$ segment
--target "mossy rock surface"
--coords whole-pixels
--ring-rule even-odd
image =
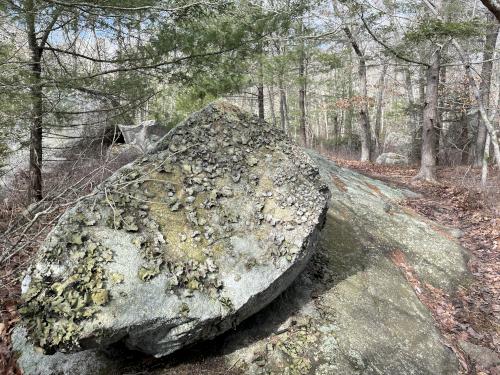
[[[329,191],[310,157],[277,129],[229,104],[215,103],[193,115],[166,135],[153,151],[119,170],[87,197],[65,213],[49,236],[23,282],[22,322],[33,344],[47,354],[79,351],[91,348],[103,348],[120,341],[130,348],[156,356],[164,356],[184,346],[222,333],[267,305],[289,285],[303,269],[315,248],[326,214]]]

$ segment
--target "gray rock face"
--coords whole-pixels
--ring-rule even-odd
[[[443,228],[397,203],[414,193],[391,187],[381,182],[337,166],[321,156],[311,154],[332,193],[324,229],[320,233],[319,246],[306,268],[286,291],[266,308],[251,317],[219,340],[197,348],[196,352],[214,352],[207,349],[217,346],[216,354],[226,363],[227,371],[212,368],[209,360],[199,362],[196,369],[198,373],[319,375],[342,374],[368,375],[375,374],[399,375],[460,374],[460,364],[437,330],[432,316],[407,280],[403,271],[394,263],[394,256],[404,259],[422,285],[429,284],[450,293],[468,284],[467,257],[463,249]],[[66,363],[64,375],[84,373],[79,361],[84,352],[89,356],[89,368],[95,360],[104,368],[118,366],[119,371],[104,374],[144,373],[159,375],[175,374],[177,370],[167,358],[166,365],[158,360],[147,366],[141,365],[141,359],[135,358],[133,369],[123,363],[123,358],[111,359],[94,350],[61,356]],[[36,353],[17,345],[22,367],[32,370],[26,374],[43,374],[42,370],[53,365],[53,357]],[[485,350],[461,343],[461,347],[473,358],[492,365],[499,362]],[[178,372],[185,371],[185,364],[181,364]]]
[[[12,334],[12,344],[19,356],[17,362],[25,375],[102,375],[121,374],[120,368],[121,363],[108,357],[103,353],[97,350],[87,350],[69,355],[62,353],[57,353],[53,355],[45,355],[36,350],[32,343],[27,339],[25,327],[16,327]]]
[[[156,356],[166,355],[188,344],[220,334],[267,305],[292,282],[305,266],[317,243],[319,231],[324,223],[329,193],[310,157],[292,143],[278,130],[233,106],[221,103],[208,106],[171,131],[151,153],[122,168],[96,189],[94,193],[66,212],[50,234],[23,283],[23,305],[20,310],[30,339],[47,353],[80,351],[89,348],[101,348],[122,340],[128,347]]]
[[[408,164],[408,160],[405,156],[395,153],[384,153],[380,155],[379,155],[376,160],[376,164],[389,165],[404,165]]]
[[[149,120],[136,125],[119,125],[119,128],[127,144],[133,145],[143,152],[150,151],[154,146],[167,132],[166,128],[162,126],[153,120]]]

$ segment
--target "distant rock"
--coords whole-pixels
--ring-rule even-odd
[[[404,165],[408,164],[408,158],[405,156],[395,153],[384,153],[380,155],[379,155],[376,160],[376,164],[387,165]]]
[[[157,142],[167,133],[167,129],[163,126],[154,120],[147,120],[149,121],[144,121],[136,125],[119,125],[119,128],[124,138],[126,144],[133,145],[143,152],[152,150]]]
[[[211,338],[233,327],[268,304],[290,284],[303,269],[314,250],[325,218],[329,193],[310,157],[302,150],[290,142],[282,132],[257,118],[227,104],[221,103],[208,106],[171,131],[154,150],[118,171],[96,189],[94,193],[66,212],[49,235],[24,281],[22,320],[34,345],[47,353],[80,351],[89,348],[102,348],[119,341],[132,349],[156,356],[163,356],[191,343]]]

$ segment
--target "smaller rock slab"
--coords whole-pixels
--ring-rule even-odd
[[[384,153],[380,155],[379,155],[376,160],[376,164],[387,165],[404,165],[408,164],[408,159],[406,156],[395,153]]]
[[[149,151],[153,149],[155,145],[161,138],[167,134],[167,129],[163,126],[154,120],[147,120],[149,121],[144,121],[136,125],[119,125],[119,128],[127,144],[133,145],[143,152]]]

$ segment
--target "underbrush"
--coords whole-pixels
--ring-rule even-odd
[[[12,179],[6,197],[0,205],[0,327],[0,374],[20,374],[10,349],[10,332],[14,325],[19,319],[16,307],[19,301],[20,293],[20,282],[22,274],[26,269],[37,250],[47,235],[67,208],[72,206],[83,197],[91,193],[93,189],[120,167],[133,160],[138,155],[130,150],[121,151],[117,149],[101,157],[93,158],[78,157],[78,150],[73,150],[77,156],[75,161],[62,162],[43,174],[44,188],[44,200],[35,204],[29,204],[27,191],[29,182],[27,172],[19,171]]]

